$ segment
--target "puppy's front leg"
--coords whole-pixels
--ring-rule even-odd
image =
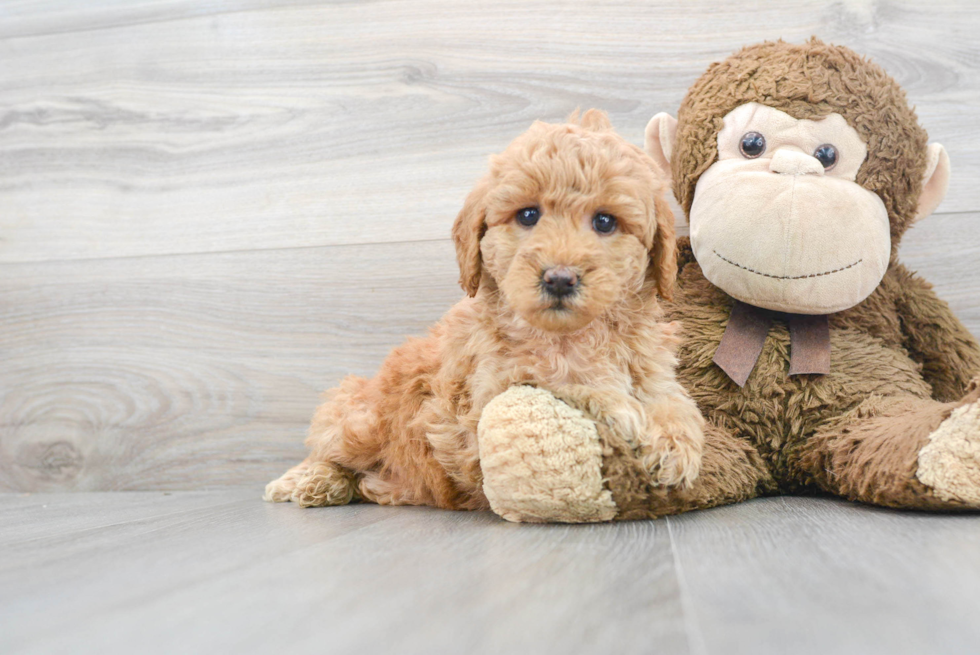
[[[598,389],[578,384],[567,384],[548,389],[555,397],[580,410],[595,420],[604,424],[629,443],[632,447],[638,448],[643,445],[647,422],[643,405],[633,397],[622,393],[605,389]]]
[[[556,397],[609,427],[637,450],[656,481],[663,486],[678,486],[689,487],[699,475],[704,441],[703,429],[704,420],[696,405],[677,383],[672,383],[668,392],[645,398],[645,403],[625,394],[607,390],[599,390],[583,385],[563,385],[550,390]]]
[[[658,396],[644,403],[647,422],[647,427],[640,450],[644,463],[661,485],[689,487],[699,475],[704,443],[704,420],[694,401],[678,386],[674,392]]]

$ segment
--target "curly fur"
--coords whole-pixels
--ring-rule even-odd
[[[425,504],[457,509],[485,508],[476,434],[481,411],[491,399],[516,383],[539,386],[588,407],[592,415],[636,448],[662,485],[688,485],[698,476],[703,435],[701,415],[673,376],[676,325],[663,324],[657,294],[669,296],[676,271],[673,219],[651,158],[616,135],[602,112],[590,111],[562,125],[536,123],[491,162],[490,171],[471,192],[452,229],[464,289],[470,297],[453,307],[425,338],[411,340],[392,351],[374,379],[347,377],[316,411],[307,440],[311,456],[266,488],[267,501],[293,500],[303,505],[341,504],[355,497],[383,504]],[[572,268],[580,280],[578,291],[558,304],[541,289],[542,271],[557,266]],[[610,235],[600,235],[591,228],[592,216],[600,211],[616,216],[619,227]],[[541,209],[541,220],[530,229],[515,222],[516,211],[532,205]]]

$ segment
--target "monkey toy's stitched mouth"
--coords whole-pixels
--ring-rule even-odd
[[[727,258],[722,255],[715,250],[712,252],[721,260],[731,265],[741,269],[767,278],[781,280],[795,280],[813,278],[825,276],[840,272],[855,267],[863,261],[863,257],[848,265],[824,272],[792,276],[783,276],[775,275],[759,271],[749,267],[742,265]]]

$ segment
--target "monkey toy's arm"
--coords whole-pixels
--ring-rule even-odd
[[[914,360],[921,364],[923,378],[933,387],[933,397],[943,403],[960,399],[966,391],[970,381],[980,375],[980,346],[975,338],[958,319],[950,309],[947,303],[938,297],[929,283],[914,275],[899,263],[893,267],[892,274],[896,276],[900,290],[896,301],[905,340],[904,346]]]

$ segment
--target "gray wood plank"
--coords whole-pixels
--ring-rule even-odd
[[[110,490],[203,488],[251,484],[272,478],[303,457],[302,439],[320,394],[349,373],[372,375],[389,349],[411,334],[422,334],[461,294],[451,244],[444,242],[234,253],[204,257],[188,256],[2,266],[0,277],[0,334],[5,335],[0,368],[0,489],[51,490],[61,489]]]
[[[169,515],[204,508],[215,510],[220,504],[241,501],[241,492],[224,495],[220,492],[198,493],[185,493],[176,498],[172,492],[142,493],[127,493],[118,497],[110,497],[98,492],[54,495],[44,494],[23,494],[16,496],[4,494],[0,507],[0,548],[13,544],[38,543],[55,539],[71,538],[79,532],[103,529],[124,523],[151,518],[156,520]]]
[[[745,504],[669,518],[685,606],[692,609],[689,621],[703,638],[703,653],[733,654],[762,652],[812,654],[920,653],[973,654],[980,642],[980,626],[973,615],[980,604],[980,522],[976,514],[945,515],[899,512],[821,499],[785,498]]]
[[[0,495],[0,516],[18,520],[0,522],[0,651],[5,653],[258,652],[328,649],[332,652],[516,652],[840,654],[975,653],[980,630],[972,614],[980,601],[980,520],[975,516],[895,512],[824,499],[773,498],[655,521],[587,526],[510,525],[489,514],[360,505],[309,510],[260,502],[257,488],[241,491],[156,493]],[[66,504],[61,513],[38,510],[38,501],[50,509]],[[89,526],[78,520],[80,514],[97,517]]]
[[[295,649],[372,652],[438,653],[563,652],[684,653],[688,650],[667,526],[657,522],[591,526],[516,526],[487,513],[457,513],[421,508],[387,508],[365,505],[309,510],[261,503],[257,490],[215,494],[213,508],[200,507],[201,494],[175,493],[166,503],[175,506],[189,499],[187,510],[135,519],[127,505],[144,494],[81,494],[101,516],[118,515],[118,521],[85,529],[77,525],[56,538],[31,536],[4,546],[0,570],[0,648],[4,653],[227,652],[287,652]],[[0,495],[0,506],[19,505],[43,524],[68,520],[40,513],[24,499]],[[67,496],[46,495],[49,506]]]
[[[363,3],[249,1],[204,3],[182,0],[101,3],[19,2],[4,4],[0,39],[5,65],[0,71],[0,263],[446,238],[448,223],[485,165],[486,155],[500,149],[535,119],[559,120],[577,106],[606,108],[624,135],[638,143],[648,118],[659,110],[675,111],[685,90],[709,63],[748,43],[778,37],[799,42],[812,34],[853,47],[879,61],[905,86],[931,136],[948,146],[956,172],[943,212],[980,210],[980,117],[974,109],[980,102],[980,45],[974,38],[980,19],[971,0],[932,3],[792,0],[780,3],[709,0],[685,3],[631,1],[613,4],[512,1],[490,5],[435,0]]]

